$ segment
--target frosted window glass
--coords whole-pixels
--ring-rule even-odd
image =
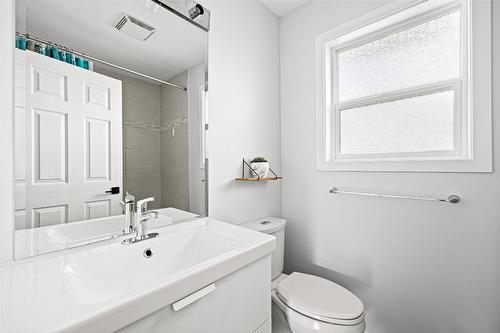
[[[359,154],[420,152],[429,151],[452,151],[454,147],[454,91],[444,91],[427,95],[408,98],[400,100],[342,110],[340,112],[340,150],[342,154]]]
[[[460,77],[460,53],[461,45],[460,30],[461,20],[460,12],[457,11],[357,47],[337,52],[338,68],[338,86],[339,100],[342,101],[376,94]]]

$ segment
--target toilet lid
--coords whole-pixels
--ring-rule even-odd
[[[331,319],[350,320],[360,317],[364,312],[364,306],[360,299],[358,298],[348,290],[328,280],[316,276],[295,272],[279,283],[276,290],[279,298],[288,306],[296,311],[308,316],[319,320],[330,321]]]

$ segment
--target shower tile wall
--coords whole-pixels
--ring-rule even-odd
[[[161,90],[161,124],[174,124],[175,130],[174,136],[170,126],[161,132],[161,136],[162,154],[161,152],[162,174],[161,190],[162,194],[162,207],[173,207],[185,210],[189,210],[189,196],[188,131],[187,121],[188,115],[188,99],[187,92],[170,87],[166,85],[162,85]],[[187,70],[186,70],[168,81],[187,87]]]
[[[149,206],[154,209],[162,207],[161,164],[161,156],[160,131],[123,125],[123,134],[124,178],[123,182],[124,186],[123,191],[128,191],[138,199],[154,196],[157,200]],[[146,122],[158,126],[160,125],[161,97],[162,88],[158,85],[117,73],[101,69],[96,69],[97,72],[113,77],[122,81],[123,111],[123,122],[134,121]]]

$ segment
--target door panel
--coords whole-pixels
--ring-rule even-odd
[[[34,124],[32,131],[34,155],[33,164],[33,168],[35,171],[34,183],[50,182],[67,182],[67,139],[68,135],[67,120],[67,114],[46,110],[41,110],[33,108]]]
[[[85,82],[85,100],[86,104],[102,108],[107,111],[110,111],[110,89],[106,87],[99,86],[91,83]]]
[[[96,201],[90,202],[86,202],[85,205],[85,210],[84,215],[85,213],[85,219],[92,219],[105,217],[110,216],[111,212],[111,200],[107,199],[105,200]]]
[[[68,209],[67,205],[60,205],[56,206],[48,207],[33,208],[33,223],[34,227],[41,227],[58,224],[62,224],[67,223],[68,219]]]
[[[67,102],[68,81],[68,77],[62,73],[58,71],[53,71],[47,70],[33,66],[32,69],[32,94],[47,95],[52,98],[60,99]],[[57,66],[52,66],[53,68]]]
[[[101,120],[91,119],[86,119],[86,135],[85,164],[87,168],[87,181],[106,180],[110,180],[110,172],[109,168],[110,164],[110,122]]]

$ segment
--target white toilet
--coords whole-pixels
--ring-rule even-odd
[[[331,281],[312,275],[295,272],[289,275],[283,274],[285,226],[287,221],[279,218],[267,217],[245,223],[240,226],[276,236],[277,246],[272,256],[272,311],[273,333],[309,333],[313,332],[328,333],[361,333],[365,331],[364,306],[360,299],[346,289]]]

